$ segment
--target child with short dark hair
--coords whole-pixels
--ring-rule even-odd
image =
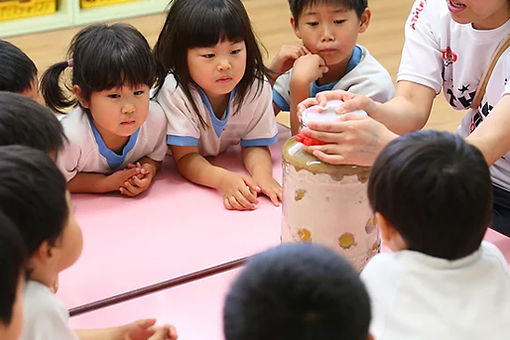
[[[19,230],[27,248],[29,258],[27,268],[28,275],[24,293],[24,325],[21,339],[60,339],[65,340],[81,338],[94,339],[125,339],[135,333],[143,339],[153,336],[153,339],[176,339],[175,330],[164,327],[156,329],[152,327],[156,320],[142,320],[123,326],[98,330],[74,331],[70,329],[68,322],[69,313],[50,290],[56,280],[58,273],[70,266],[78,259],[82,249],[82,238],[81,231],[74,217],[69,193],[66,188],[66,180],[51,159],[42,151],[19,145],[0,146],[0,209],[9,217]]]
[[[70,192],[88,192],[99,193],[117,191],[126,196],[136,196],[148,189],[167,151],[165,137],[167,121],[163,111],[157,103],[150,100],[150,89],[159,77],[164,77],[162,70],[143,35],[132,26],[118,23],[110,25],[91,25],[80,30],[73,38],[68,53],[68,59],[53,65],[44,73],[41,83],[42,91],[47,105],[52,109],[62,113],[66,107],[75,107],[60,120],[69,141],[58,155],[57,163],[67,180]],[[70,70],[72,74],[70,85],[60,75],[66,70]],[[70,99],[66,92],[66,88],[72,88],[74,95]]]
[[[66,139],[62,126],[56,117],[49,109],[34,101],[26,97],[16,93],[0,91],[0,145],[11,145],[16,144],[28,146],[44,151],[48,154],[55,160],[57,152],[62,148]]]
[[[373,339],[368,330],[370,319],[370,302],[366,289],[357,274],[348,262],[330,250],[318,245],[307,243],[288,243],[265,251],[248,260],[246,266],[232,285],[226,299],[224,309],[224,330],[226,340],[328,340],[340,338],[347,340],[360,340]]]
[[[26,255],[26,250],[22,239],[17,229],[9,218],[8,218],[0,211],[0,266],[3,272],[0,278],[0,338],[3,340],[17,340],[21,334],[23,319],[23,308],[22,295],[25,275],[24,271]]]
[[[395,252],[378,254],[367,265],[361,275],[371,296],[373,318],[370,330],[377,340],[423,339],[509,339],[510,333],[507,324],[510,317],[510,273],[504,257],[495,246],[482,240],[491,221],[492,207],[492,189],[489,169],[480,151],[457,135],[446,132],[425,130],[401,136],[389,143],[378,156],[372,168],[368,186],[368,194],[371,205],[375,212],[383,241]]]
[[[0,91],[4,91],[15,92],[21,94],[37,101],[41,102],[42,100],[39,90],[39,82],[37,76],[38,71],[34,63],[21,49],[6,41],[0,39]]]
[[[370,54],[366,48],[356,44],[358,34],[363,33],[368,27],[371,17],[371,13],[366,0],[289,0],[289,4],[292,15],[290,21],[293,29],[297,37],[302,40],[303,46],[283,45],[272,63],[271,69],[278,77],[274,85],[273,96],[275,112],[282,110],[291,112],[291,130],[293,134],[297,133],[299,126],[297,114],[297,104],[309,97],[313,97],[320,92],[333,89],[342,89],[368,96],[377,101],[384,102],[392,98],[394,93],[393,83],[389,74]]]

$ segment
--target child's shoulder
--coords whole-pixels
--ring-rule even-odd
[[[80,143],[85,141],[89,137],[91,126],[87,114],[81,107],[77,106],[70,111],[60,119],[60,121],[64,129],[65,134],[68,140],[73,143]]]

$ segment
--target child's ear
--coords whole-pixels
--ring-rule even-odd
[[[386,218],[377,211],[375,215],[376,217],[378,226],[381,233],[381,237],[384,244],[388,246],[392,251],[395,251],[407,249],[406,243],[400,234]]]
[[[369,8],[366,8],[362,14],[360,20],[360,24],[359,33],[361,33],[365,32],[369,25],[371,17],[371,12]]]
[[[301,39],[301,35],[299,29],[296,24],[296,22],[293,16],[291,16],[290,19],[290,23],[294,32],[297,37],[297,38]]]
[[[38,264],[45,264],[52,256],[52,248],[49,243],[48,241],[43,241],[30,258],[29,261],[29,266],[30,268],[39,267]]]
[[[80,104],[83,108],[88,108],[88,103],[85,99],[83,95],[83,93],[81,89],[78,85],[73,85],[73,91],[77,98]]]

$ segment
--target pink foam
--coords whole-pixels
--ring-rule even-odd
[[[192,184],[179,175],[172,160],[167,158],[150,189],[139,197],[133,198],[122,197],[118,194],[96,195],[80,194],[72,196],[77,218],[83,231],[84,245],[81,257],[73,266],[61,273],[58,295],[68,309],[77,306],[236,259],[254,254],[280,242],[281,216],[281,207],[276,207],[265,197],[260,197],[258,207],[253,211],[229,211],[224,209],[221,195],[218,191]],[[238,146],[210,161],[234,171],[244,171]],[[271,147],[273,162],[273,176],[281,182],[281,149],[284,142],[289,136],[289,130],[280,126],[279,142]]]

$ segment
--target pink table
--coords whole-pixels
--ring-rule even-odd
[[[180,340],[196,340],[200,339],[215,340],[223,340],[222,317],[222,310],[225,296],[228,291],[230,284],[240,270],[226,272],[170,289],[166,290],[78,316],[71,318],[71,325],[74,329],[85,328],[100,328],[125,324],[141,318],[153,317],[158,319],[158,324],[172,324],[176,326],[178,331]]]
[[[149,191],[136,198],[126,198],[116,194],[102,195],[73,195],[73,202],[76,208],[76,217],[83,230],[84,246],[80,260],[60,275],[60,286],[58,295],[68,308],[74,307],[239,258],[248,256],[279,243],[280,238],[281,208],[273,206],[269,199],[262,197],[255,211],[229,211],[224,209],[221,196],[217,191],[190,183],[179,175],[172,160],[167,158]],[[239,148],[232,149],[211,161],[234,171],[243,171]],[[271,148],[273,160],[273,174],[277,180],[281,181],[281,147],[289,135],[288,129],[280,127],[280,140]]]

